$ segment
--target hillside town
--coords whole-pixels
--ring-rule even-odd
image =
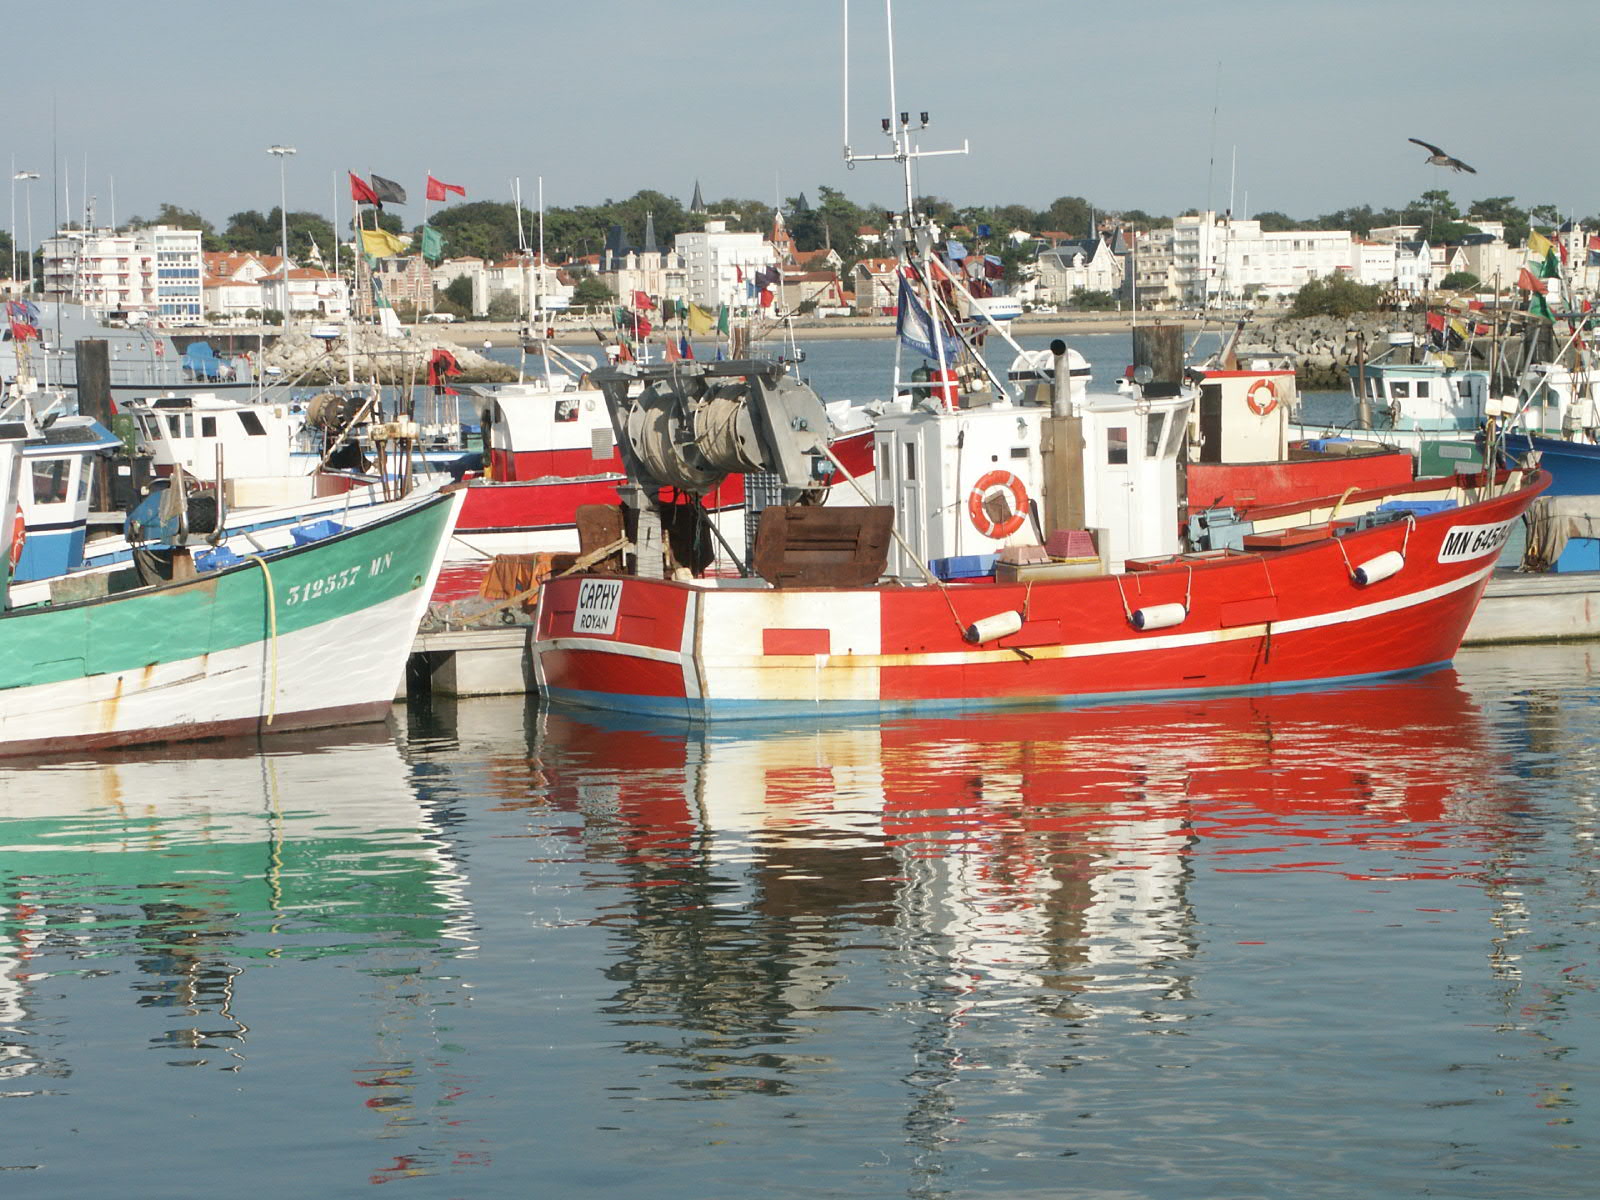
[[[891,314],[896,302],[896,266],[879,227],[859,225],[849,258],[830,245],[802,250],[781,209],[762,230],[703,205],[697,183],[689,229],[659,237],[652,212],[635,229],[613,223],[597,253],[543,256],[532,250],[496,256],[428,256],[411,238],[392,238],[384,254],[355,256],[351,244],[322,249],[315,240],[298,256],[252,251],[209,251],[201,230],[162,224],[128,228],[63,228],[41,242],[36,281],[29,263],[0,289],[77,302],[103,313],[172,326],[227,325],[373,318],[374,309],[393,308],[406,320],[506,319],[541,310],[553,319],[637,299],[774,315],[861,316]],[[1140,312],[1285,306],[1312,280],[1340,279],[1374,288],[1386,303],[1408,307],[1446,284],[1497,294],[1512,289],[1533,242],[1508,234],[1506,221],[1472,217],[1445,226],[1453,238],[1431,237],[1424,223],[1382,225],[1360,233],[1344,230],[1264,228],[1264,221],[1204,210],[1152,228],[1133,228],[1114,218],[1094,220],[1092,233],[952,223],[941,229],[941,260],[960,270],[975,292],[1005,298],[1004,315],[1080,308]],[[1566,265],[1563,283],[1574,301],[1593,295],[1600,284],[1600,240],[1578,222],[1566,221],[1548,239]]]

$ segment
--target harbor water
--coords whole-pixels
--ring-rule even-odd
[[[466,1197],[1057,1197],[1112,1198],[1591,1197],[1600,1132],[1600,835],[1598,645],[1466,650],[1452,668],[1356,688],[949,717],[696,727],[545,710],[535,698],[412,701],[385,725],[0,766],[0,1186],[6,1199],[260,1195]],[[805,367],[827,399],[864,385],[812,342]]]

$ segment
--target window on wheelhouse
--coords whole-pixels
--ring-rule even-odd
[[[1164,412],[1151,412],[1146,416],[1145,433],[1145,457],[1152,458],[1158,456],[1161,448],[1163,432],[1166,418],[1168,414]]]
[[[1107,465],[1124,465],[1128,463],[1128,427],[1108,427],[1107,432]]]
[[[266,431],[260,419],[254,412],[240,411],[238,415],[247,434],[253,436],[264,436]]]
[[[38,504],[52,504],[64,502],[68,498],[69,484],[69,462],[64,459],[48,459],[36,461],[32,468],[34,501]]]

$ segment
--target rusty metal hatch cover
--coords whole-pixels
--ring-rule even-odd
[[[754,570],[775,587],[863,587],[878,581],[886,567],[894,509],[886,506],[862,507],[770,506],[761,510],[755,550]]]

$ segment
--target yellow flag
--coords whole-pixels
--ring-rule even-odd
[[[1448,328],[1460,338],[1466,339],[1468,335],[1465,324],[1459,318],[1451,318],[1448,323]]]
[[[703,335],[712,332],[716,326],[716,314],[697,304],[691,303],[688,308],[687,325],[689,332],[696,335]]]
[[[1530,229],[1526,239],[1526,248],[1537,257],[1542,259],[1551,252],[1552,246],[1549,240],[1536,231]]]
[[[393,256],[402,253],[406,248],[406,243],[394,235],[384,230],[368,230],[364,229],[360,231],[364,252],[374,258]]]

